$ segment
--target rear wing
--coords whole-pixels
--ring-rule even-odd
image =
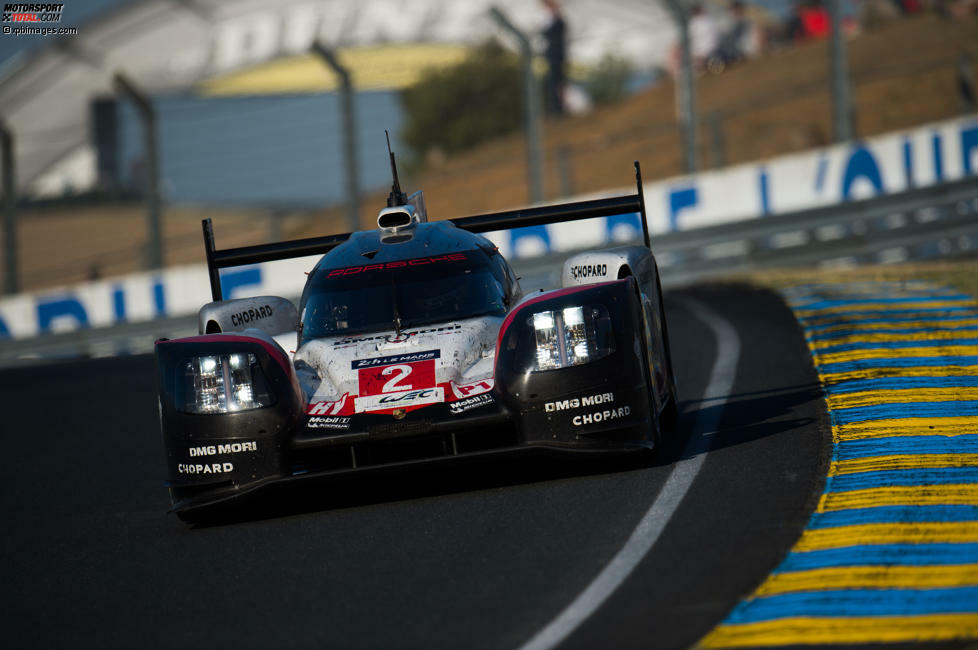
[[[640,213],[645,246],[650,248],[650,241],[640,167],[637,160],[634,164],[637,194],[550,205],[449,219],[456,227],[475,233],[479,233],[633,213]],[[212,223],[210,217],[202,222],[205,252],[213,301],[223,300],[220,276],[220,269],[264,262],[308,256],[325,254],[348,239],[351,233],[331,235],[218,250],[215,246],[215,241]]]

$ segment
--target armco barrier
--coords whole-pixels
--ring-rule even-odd
[[[978,177],[969,177],[961,180],[890,195],[771,217],[660,235],[652,241],[665,280],[680,283],[734,271],[784,266],[818,265],[825,267],[840,267],[926,259],[978,251]]]
[[[49,334],[29,339],[14,339],[0,340],[0,367],[30,364],[35,362],[84,357],[97,357],[144,353],[152,350],[154,341],[160,338],[174,338],[197,334],[197,315],[192,315],[129,323],[99,328],[85,328],[63,333]]]

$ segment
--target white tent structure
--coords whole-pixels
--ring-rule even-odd
[[[151,93],[176,92],[193,88],[199,82],[308,50],[315,39],[337,48],[406,43],[431,42],[473,45],[499,32],[487,13],[490,6],[497,5],[518,25],[529,31],[538,31],[546,17],[540,4],[523,0],[300,0],[273,3],[251,0],[145,0],[119,6],[78,27],[80,34],[57,39],[25,56],[20,56],[0,70],[0,115],[15,132],[19,192],[37,196],[59,192],[66,186],[84,190],[95,182],[95,160],[89,141],[89,101],[98,94],[110,94],[112,73],[122,71]],[[581,64],[595,63],[608,52],[629,60],[640,70],[662,64],[675,32],[665,8],[653,0],[564,0],[563,9],[570,28],[570,57]]]

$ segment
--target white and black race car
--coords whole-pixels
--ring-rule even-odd
[[[396,182],[375,230],[217,251],[209,219],[203,225],[213,300],[199,311],[200,336],[156,343],[156,367],[162,427],[174,511],[188,516],[206,506],[231,500],[269,484],[405,465],[538,450],[557,452],[645,450],[654,448],[676,415],[676,394],[658,272],[650,246],[639,167],[636,162],[637,194],[432,222],[428,222],[421,193],[406,198]],[[513,269],[482,232],[639,212],[646,243],[575,254],[563,266],[562,288],[523,295]],[[298,311],[289,300],[269,296],[222,301],[220,268],[315,254],[324,255],[307,278]]]

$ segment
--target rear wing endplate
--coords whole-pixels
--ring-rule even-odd
[[[650,248],[650,238],[647,220],[640,166],[637,160],[634,164],[637,194],[550,205],[449,219],[459,228],[475,233],[479,233],[633,213],[640,214],[645,246]],[[220,269],[264,262],[308,256],[325,254],[348,239],[351,233],[332,235],[218,250],[215,246],[215,241],[212,223],[210,217],[202,222],[205,252],[213,301],[223,300],[220,276]]]

